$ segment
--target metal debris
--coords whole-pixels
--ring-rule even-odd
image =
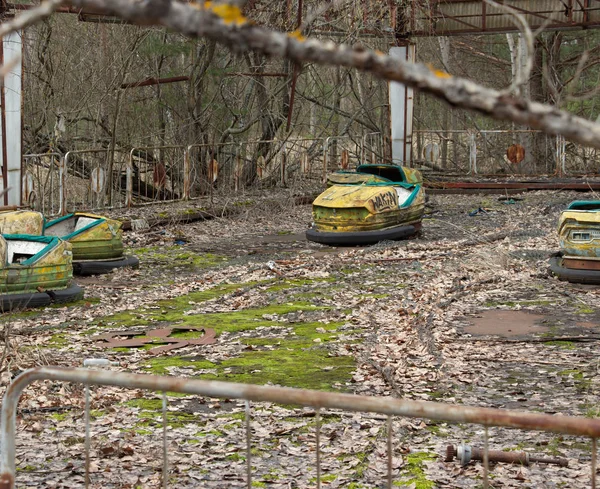
[[[541,457],[525,452],[517,452],[497,450],[487,450],[487,457],[489,462],[515,463],[527,466],[533,463],[538,463],[555,464],[564,467],[568,467],[568,460],[560,457]],[[460,445],[448,445],[446,451],[446,456],[445,461],[450,462],[455,458],[460,461],[464,467],[472,460],[484,461],[485,448],[471,447],[470,445],[462,444]]]
[[[123,331],[116,331],[98,336],[96,339],[101,340],[97,345],[110,348],[125,347],[141,347],[150,344],[162,345],[147,350],[151,354],[158,354],[175,349],[191,345],[205,345],[215,343],[215,331],[211,328],[201,328],[182,326],[167,327],[169,328],[154,329],[146,331],[133,330]],[[181,338],[171,337],[172,332],[189,332],[191,331],[204,332],[202,338]]]

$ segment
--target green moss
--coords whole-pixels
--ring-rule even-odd
[[[579,314],[591,314],[595,313],[595,309],[591,308],[592,307],[581,306],[577,309],[576,313]]]
[[[201,269],[214,267],[219,265],[228,260],[228,257],[206,253],[196,253],[191,250],[181,251],[185,248],[176,245],[172,246],[137,248],[127,250],[136,255],[143,262],[155,263],[166,268],[180,268]]]
[[[252,487],[263,488],[267,487],[267,485],[265,482],[257,481],[252,481]]]
[[[414,452],[407,455],[405,465],[401,470],[400,475],[403,479],[403,481],[395,481],[394,486],[404,486],[414,484],[416,489],[431,489],[435,487],[434,482],[427,479],[424,470],[424,462],[437,459],[435,455],[427,452]]]
[[[60,422],[66,419],[69,413],[65,412],[59,412],[57,413],[53,413],[49,416],[53,419]]]
[[[573,379],[575,383],[578,390],[587,390],[592,387],[592,382],[590,378],[586,378],[582,372],[578,370],[574,369],[568,369],[557,372],[560,376]]]
[[[238,453],[234,453],[227,456],[226,459],[232,461],[244,461],[246,458]]]
[[[85,438],[83,437],[69,436],[71,437],[68,437],[63,440],[63,444],[67,446],[72,446],[77,444],[81,444],[85,442]]]
[[[321,482],[329,483],[335,481],[337,478],[337,476],[333,474],[323,474],[325,475],[321,475]],[[314,483],[318,482],[317,481],[316,477],[310,479],[309,482]]]
[[[49,347],[53,347],[60,348],[69,346],[70,342],[66,337],[66,335],[62,334],[53,334],[45,346]]]

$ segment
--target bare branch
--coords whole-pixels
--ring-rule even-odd
[[[397,81],[431,94],[455,106],[474,110],[499,120],[509,121],[541,130],[549,134],[562,135],[571,140],[582,144],[600,148],[600,125],[552,107],[480,86],[468,80],[457,78],[435,71],[421,64],[411,64],[378,52],[312,39],[299,39],[292,35],[273,31],[254,24],[240,16],[221,17],[206,9],[198,9],[186,4],[164,0],[149,0],[134,2],[123,0],[70,0],[73,6],[117,16],[136,23],[161,25],[192,37],[205,37],[223,44],[238,52],[255,51],[268,55],[289,59],[298,63],[313,62],[318,64],[351,67],[374,74],[384,79]]]
[[[3,22],[0,28],[0,38],[10,33],[20,30],[48,17],[60,6],[64,3],[64,0],[48,0],[37,7],[28,11],[22,13],[9,22]]]

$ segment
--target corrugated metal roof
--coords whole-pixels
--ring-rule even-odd
[[[447,35],[467,33],[506,32],[519,30],[513,16],[480,0],[413,0],[411,7],[411,35]],[[600,2],[588,0],[504,0],[504,4],[521,13],[532,29],[543,27],[549,30],[556,29],[570,29],[600,25]]]

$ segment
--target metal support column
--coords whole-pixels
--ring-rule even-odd
[[[413,89],[401,83],[393,82],[389,82],[389,89],[390,111],[390,120],[392,147],[392,159],[395,164],[411,166],[412,158],[412,139],[413,117]],[[415,44],[406,43],[405,45],[390,48],[390,56],[400,59],[406,62],[415,62]]]

